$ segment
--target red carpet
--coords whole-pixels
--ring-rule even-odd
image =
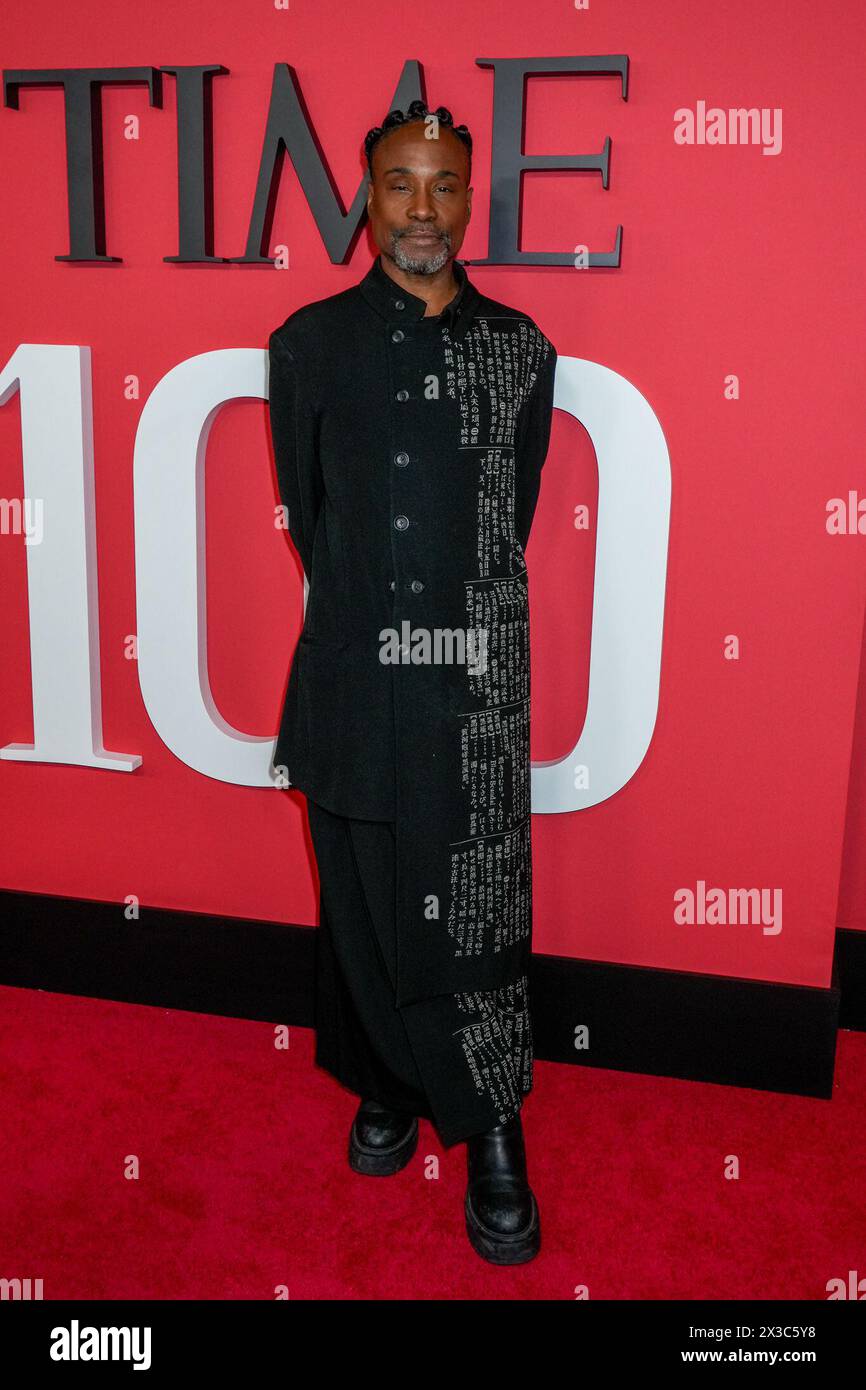
[[[288,1052],[275,1050],[271,1025],[3,987],[0,992],[3,1137],[0,1152],[0,1277],[43,1278],[45,1299],[273,1299],[284,1284],[292,1299],[574,1299],[576,1286],[586,1285],[592,1299],[825,1299],[828,1279],[866,1273],[866,1125],[862,1101],[866,1080],[866,1037],[841,1033],[833,1102],[551,1063],[536,1063],[536,1085],[523,1110],[530,1174],[542,1215],[542,1251],[534,1261],[515,1270],[490,1266],[470,1249],[463,1226],[465,1146],[444,1150],[424,1120],[417,1154],[406,1171],[379,1180],[352,1174],[344,1156],[356,1099],[312,1064],[313,1032],[292,1027]],[[724,1178],[727,1156],[739,1158],[739,1181]],[[139,1164],[137,1180],[124,1176],[131,1155]]]

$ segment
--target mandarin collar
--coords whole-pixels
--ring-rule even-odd
[[[359,284],[359,289],[368,303],[389,323],[414,322],[425,317],[427,305],[425,300],[408,292],[396,283],[381,266],[381,252]],[[447,326],[452,337],[460,339],[467,330],[480,295],[461,264],[455,259],[452,263],[454,277],[458,284],[457,294],[435,320]]]

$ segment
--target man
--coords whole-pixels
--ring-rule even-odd
[[[280,494],[309,585],[304,626],[293,661],[274,762],[306,796],[321,888],[317,968],[316,1061],[362,1098],[350,1135],[349,1160],[357,1172],[380,1175],[401,1170],[416,1151],[419,1114],[434,1121],[444,1145],[467,1141],[466,1229],[475,1251],[496,1264],[532,1259],[541,1245],[538,1207],[528,1181],[520,1107],[532,1084],[533,1056],[528,994],[531,924],[529,612],[525,553],[550,434],[556,350],[528,315],[482,295],[456,260],[471,213],[471,135],[446,110],[415,101],[366,135],[369,220],[380,254],[359,285],[296,310],[270,337],[270,413]]]

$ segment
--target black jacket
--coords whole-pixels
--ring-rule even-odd
[[[528,584],[524,557],[550,435],[556,350],[527,314],[483,296],[455,261],[458,294],[441,316],[425,317],[426,302],[396,286],[377,259],[359,285],[294,311],[269,337],[270,415],[280,495],[309,584],[304,628],[296,648],[274,758],[293,784],[337,815],[394,820],[403,833],[404,871],[397,888],[409,932],[399,974],[398,1003],[440,992],[504,985],[524,961],[531,927],[529,841],[529,639]],[[434,660],[387,663],[380,658],[387,629],[395,629],[420,654],[428,633]],[[470,629],[486,634],[486,666],[473,667],[447,637]]]

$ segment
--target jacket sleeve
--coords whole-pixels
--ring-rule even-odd
[[[290,347],[273,332],[269,339],[269,413],[280,498],[288,513],[288,529],[300,557],[308,582],[311,578],[313,542],[324,489],[316,447],[311,403],[301,367]]]
[[[520,414],[516,451],[516,514],[515,518],[516,534],[522,549],[526,549],[540,489],[541,473],[548,451],[552,420],[555,371],[558,351],[545,339],[548,350]]]

